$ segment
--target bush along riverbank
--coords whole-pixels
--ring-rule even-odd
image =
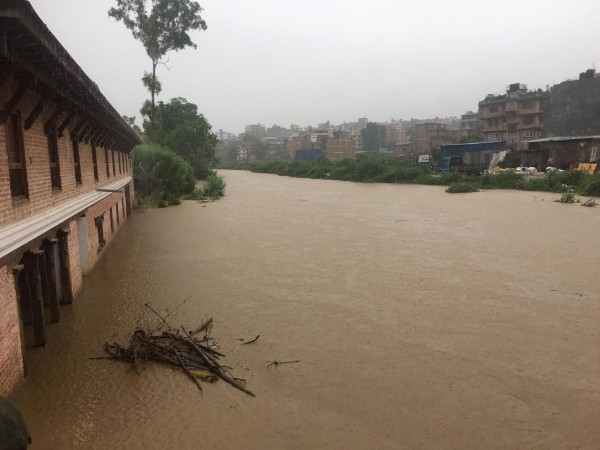
[[[163,207],[181,204],[181,199],[202,200],[215,200],[225,195],[225,181],[213,171],[209,170],[204,186],[200,189],[196,188],[196,176],[193,168],[184,158],[167,148],[153,144],[151,145],[140,145],[134,149],[133,158],[133,170],[135,187],[141,203],[157,207]]]
[[[551,172],[543,176],[533,177],[524,176],[512,170],[506,170],[496,174],[486,173],[482,175],[463,175],[457,172],[433,172],[422,167],[411,161],[400,161],[395,159],[364,156],[360,156],[355,159],[348,159],[333,162],[321,156],[314,161],[305,161],[291,160],[262,162],[254,161],[241,166],[237,165],[227,168],[247,170],[258,173],[266,173],[303,178],[320,179],[330,179],[346,181],[417,184],[448,186],[447,193],[474,192],[483,189],[512,189],[532,191],[544,191],[562,193],[570,190],[582,196],[600,196],[600,172],[593,175],[578,171]]]

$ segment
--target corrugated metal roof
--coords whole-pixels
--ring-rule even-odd
[[[527,141],[530,143],[554,142],[572,141],[589,140],[595,139],[600,140],[600,135],[593,135],[591,136],[578,136],[558,137],[544,138],[533,140]]]

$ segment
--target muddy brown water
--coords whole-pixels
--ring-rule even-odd
[[[135,213],[108,248],[73,306],[63,308],[62,323],[48,327],[48,347],[28,351],[29,375],[15,402],[25,417],[34,440],[33,449],[213,449],[600,448],[600,255],[597,245],[600,209],[554,203],[555,194],[500,191],[449,196],[440,187],[345,183],[226,171],[227,197],[205,206],[187,201],[182,206]],[[252,399],[222,382],[205,386],[203,395],[179,372],[151,365],[138,374],[126,364],[86,359],[100,354],[103,341],[123,338],[142,317],[143,302],[171,310],[187,298],[178,318],[191,327],[210,315],[216,320],[214,332],[236,376],[244,377],[258,397]],[[274,359],[302,361],[275,369],[265,366]],[[257,344],[240,347],[238,338],[250,339],[260,333]]]

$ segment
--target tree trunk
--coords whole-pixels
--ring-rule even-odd
[[[150,123],[150,138],[152,142],[154,142],[155,126],[155,107],[156,85],[156,71],[157,61],[152,61],[152,75],[151,96],[151,100]]]

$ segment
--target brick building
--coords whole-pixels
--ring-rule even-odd
[[[462,137],[466,137],[480,134],[480,124],[478,115],[479,114],[471,111],[469,111],[461,116],[460,127]]]
[[[544,100],[547,96],[546,92],[539,90],[530,92],[524,84],[516,83],[508,86],[506,94],[500,95],[489,95],[479,103],[479,108],[478,112],[481,129],[486,141],[494,141],[503,140],[507,142],[507,146],[514,149],[525,148],[527,142],[542,137]]]
[[[326,145],[328,159],[332,161],[339,161],[348,158],[352,159],[355,157],[356,147],[356,141],[353,136],[347,133],[339,132],[334,132],[333,138],[329,138]]]
[[[455,143],[460,139],[461,135],[460,130],[449,130],[446,124],[442,123],[423,123],[415,125],[415,143],[417,154],[428,154],[432,148],[439,148],[441,145]]]
[[[56,39],[26,0],[5,0],[0,7],[0,30],[4,42],[0,49],[0,312],[0,395],[11,395],[26,373],[26,353],[29,347],[46,345],[46,326],[60,321],[61,309],[76,299],[82,285],[82,278],[95,264],[106,246],[130,212],[133,192],[129,151],[141,141]]]

